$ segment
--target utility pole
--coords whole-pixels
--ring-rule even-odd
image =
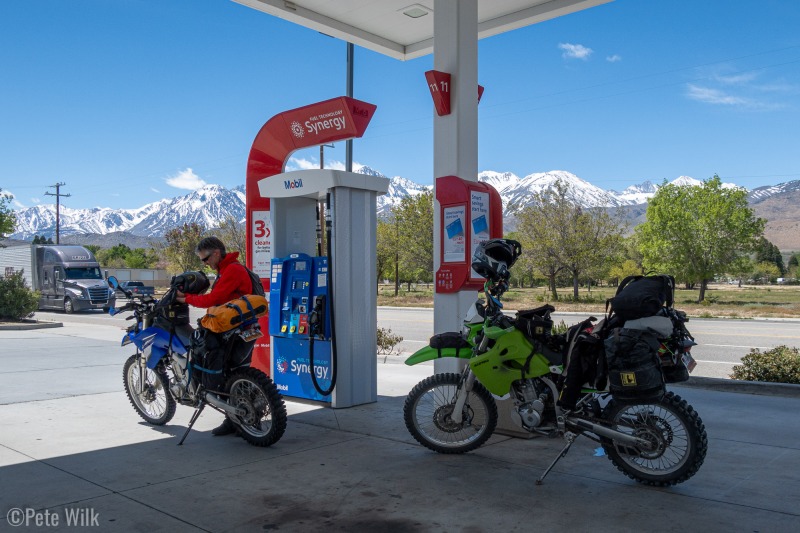
[[[325,147],[334,148],[334,144],[322,144],[319,146],[320,152],[320,157],[319,155],[320,165],[320,169],[324,169],[324,149]]]
[[[56,213],[56,244],[60,244],[60,197],[70,197],[72,194],[60,194],[60,187],[66,185],[62,181],[56,184],[48,187],[56,189],[56,193],[46,192],[45,195],[56,196],[56,204],[57,208]]]

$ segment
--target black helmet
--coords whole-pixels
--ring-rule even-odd
[[[209,288],[210,284],[208,279],[204,273],[199,271],[189,271],[173,277],[171,281],[170,286],[186,294],[201,294]]]
[[[522,250],[519,242],[514,240],[506,239],[491,239],[479,244],[473,255],[471,268],[481,276],[493,281],[497,281],[501,279],[507,280],[510,276],[509,268],[514,264],[520,255]]]

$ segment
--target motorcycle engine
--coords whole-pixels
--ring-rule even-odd
[[[546,393],[540,393],[533,379],[516,381],[512,387],[517,398],[516,416],[512,416],[516,423],[525,429],[529,429],[537,427],[542,423],[543,414],[545,407]]]
[[[187,364],[187,358],[173,352],[172,357],[171,366],[175,380],[170,387],[170,391],[176,399],[182,398],[186,392],[187,378],[185,371]]]

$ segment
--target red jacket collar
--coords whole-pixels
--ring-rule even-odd
[[[222,273],[222,270],[232,263],[238,262],[239,252],[228,252],[224,258],[220,262],[218,265],[218,272]]]

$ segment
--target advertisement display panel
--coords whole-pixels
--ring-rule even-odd
[[[252,226],[251,230],[252,240],[250,244],[252,252],[252,265],[251,270],[261,278],[270,278],[271,261],[273,257],[272,244],[272,234],[270,218],[270,211],[266,210],[254,210],[252,213]]]
[[[499,194],[493,187],[485,183],[467,181],[455,176],[445,176],[436,179],[436,197],[440,211],[440,226],[437,230],[440,237],[439,266],[435,274],[435,290],[439,293],[451,293],[467,289],[481,289],[485,280],[471,269],[471,259],[476,247],[487,239],[502,237],[502,204]]]

